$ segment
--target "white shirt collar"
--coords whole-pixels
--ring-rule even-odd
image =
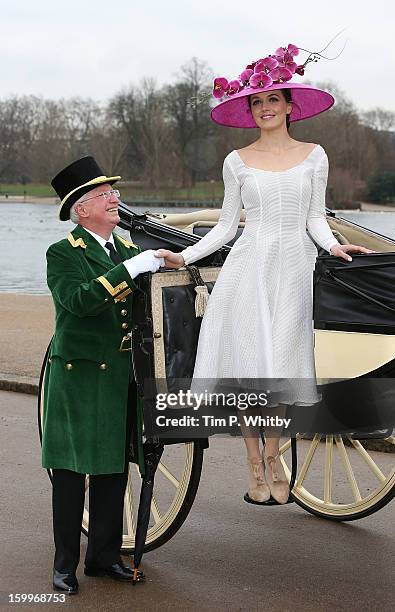
[[[114,239],[113,234],[111,234],[108,240],[106,240],[97,234],[90,230],[86,228],[84,228],[88,233],[92,235],[108,253],[108,249],[106,249],[105,245],[108,241],[109,242],[115,247]]]

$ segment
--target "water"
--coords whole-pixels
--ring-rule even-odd
[[[59,222],[56,215],[56,206],[49,204],[40,204],[14,203],[0,203],[0,239],[2,247],[2,254],[0,272],[0,292],[24,293],[33,294],[49,294],[46,282],[46,264],[45,253],[50,244],[67,236],[74,226],[71,222]],[[347,212],[340,212],[341,216],[380,233],[395,239],[395,212]],[[190,212],[198,209],[189,208],[173,209],[156,208],[152,207],[150,211],[159,213],[184,212]],[[133,207],[136,212],[144,212],[147,208]],[[117,228],[117,232],[127,237],[127,233]]]
[[[72,222],[60,222],[57,217],[57,207],[51,204],[0,203],[0,244],[2,245],[0,262],[0,292],[36,294],[49,294],[46,282],[46,251],[50,244],[66,237],[75,226]],[[175,209],[156,208],[152,207],[150,211],[162,213],[174,212]],[[142,213],[146,211],[148,207],[132,207],[135,212]],[[127,231],[116,228],[116,232],[128,238]],[[191,212],[198,209],[182,208],[176,212]]]

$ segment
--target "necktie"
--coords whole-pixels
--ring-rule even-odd
[[[123,262],[120,256],[111,242],[106,242],[105,246],[109,251],[110,257],[114,264],[118,264]]]

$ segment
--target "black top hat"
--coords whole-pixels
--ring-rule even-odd
[[[83,195],[94,188],[98,185],[108,183],[111,185],[121,178],[120,176],[106,176],[95,160],[92,156],[85,156],[69,165],[57,174],[50,183],[58,195],[61,201],[58,214],[61,221],[70,219],[70,209],[75,202]]]

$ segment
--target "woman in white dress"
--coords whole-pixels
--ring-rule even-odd
[[[277,49],[276,54],[250,64],[241,74],[239,80],[228,82],[223,77],[214,80],[214,95],[227,98],[212,110],[211,117],[219,124],[234,127],[259,127],[260,137],[249,145],[228,154],[223,163],[224,199],[218,224],[198,242],[177,254],[163,248],[157,251],[157,257],[164,257],[166,267],[177,268],[196,262],[217,250],[235,237],[243,205],[246,213],[245,227],[225,261],[209,299],[200,330],[193,379],[257,379],[278,378],[315,380],[312,313],[312,281],[317,250],[311,238],[331,254],[351,261],[350,252],[373,252],[357,245],[340,245],[334,237],[326,220],[325,197],[328,169],[327,155],[321,145],[297,141],[288,132],[289,122],[317,115],[332,106],[334,99],[329,93],[310,86],[289,82],[296,71],[302,75],[306,63],[299,67],[292,59],[298,54],[297,46]],[[243,430],[249,467],[250,484],[246,499],[255,503],[265,503],[271,495],[281,504],[288,500],[289,488],[279,457],[279,436],[266,431],[264,450],[259,449],[259,437],[249,435]],[[302,385],[291,403],[309,405],[319,401],[315,385]]]

